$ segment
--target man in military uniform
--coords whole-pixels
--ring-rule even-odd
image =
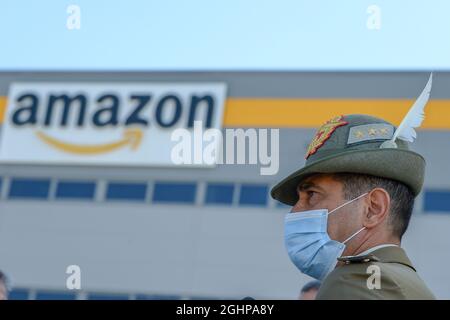
[[[381,119],[366,115],[346,115],[332,118],[318,130],[307,151],[305,166],[287,177],[271,190],[272,198],[294,207],[285,219],[285,241],[289,257],[301,272],[323,281],[316,299],[434,299],[433,295],[421,279],[401,246],[401,239],[408,226],[415,198],[421,191],[424,179],[425,161],[421,155],[410,150],[406,141],[395,138],[396,129],[392,124]]]

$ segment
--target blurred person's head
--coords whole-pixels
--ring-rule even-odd
[[[0,300],[7,300],[8,298],[8,279],[5,274],[1,271],[0,272]]]
[[[321,283],[320,281],[311,281],[304,285],[302,288],[298,299],[301,300],[315,300],[317,293],[319,290]]]

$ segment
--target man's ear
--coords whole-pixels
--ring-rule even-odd
[[[375,227],[381,223],[387,218],[389,211],[391,199],[389,193],[385,189],[381,188],[375,188],[369,192],[366,198],[367,212],[366,216],[363,223],[364,226],[369,229]]]

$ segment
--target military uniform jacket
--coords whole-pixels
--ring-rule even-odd
[[[361,256],[342,257],[338,259],[345,264],[335,268],[323,282],[317,295],[316,299],[320,300],[329,299],[436,299],[423,281],[418,275],[411,262],[402,248],[394,246],[380,248],[367,255]]]

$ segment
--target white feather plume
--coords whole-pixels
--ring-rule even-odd
[[[414,128],[420,127],[424,119],[424,109],[429,99],[432,86],[432,79],[433,73],[431,73],[428,81],[425,87],[422,92],[413,105],[395,132],[391,141],[395,142],[396,138],[410,142],[413,142],[417,135]]]

